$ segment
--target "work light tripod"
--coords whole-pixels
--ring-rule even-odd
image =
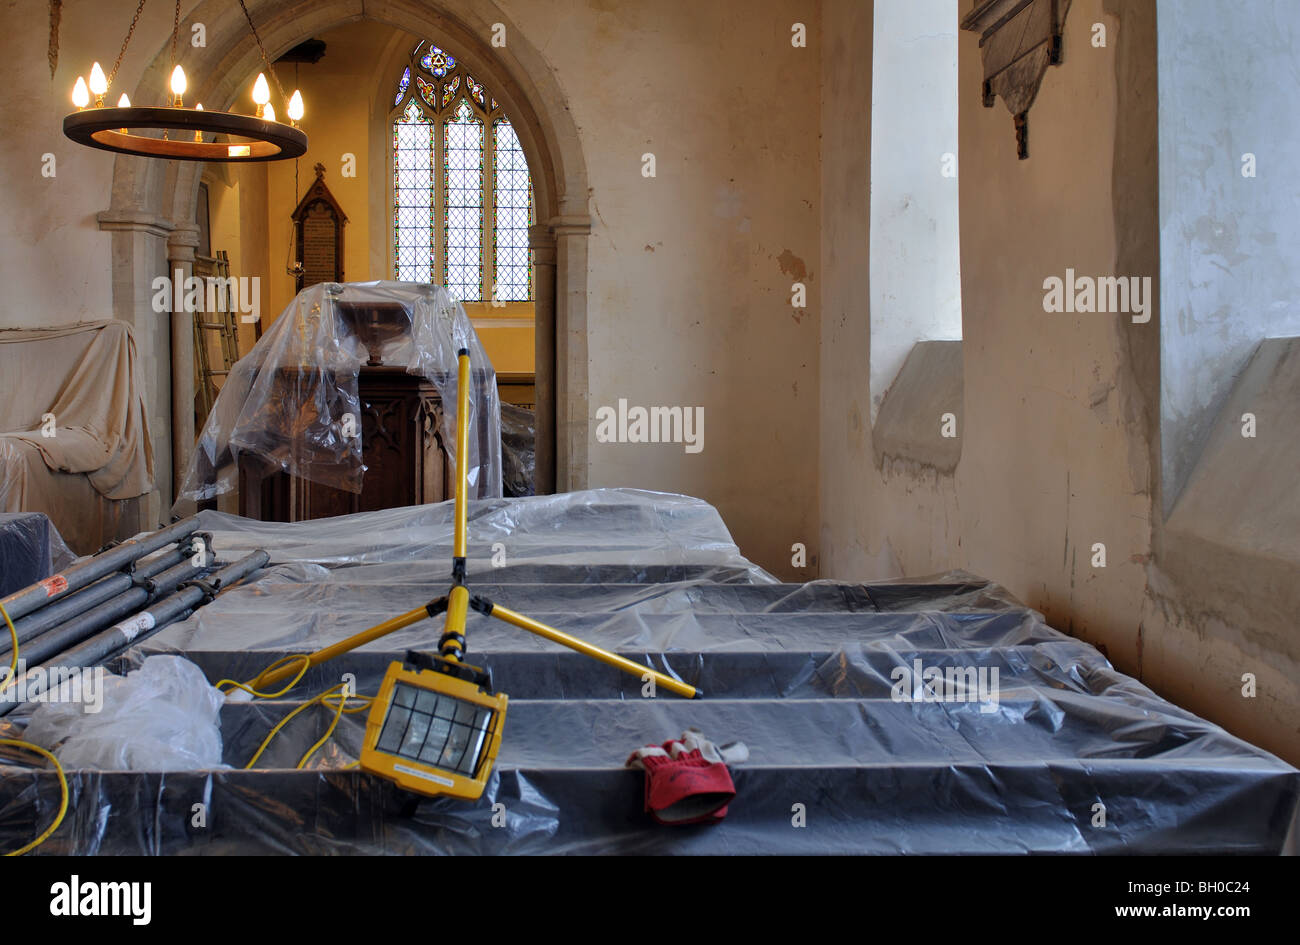
[[[470,609],[582,653],[682,697],[700,698],[699,689],[651,668],[608,651],[480,596],[471,594],[467,582],[467,535],[470,359],[467,348],[458,350],[456,461],[457,468],[451,586],[447,594],[294,662],[269,669],[246,685],[253,690],[264,688],[420,621],[446,614],[437,656],[407,652],[407,665],[392,663],[371,708],[360,767],[396,781],[405,788],[428,794],[447,794],[472,799],[480,796],[500,742],[507,697],[492,691],[491,675],[464,662],[467,649],[466,622]],[[411,743],[411,729],[418,722],[424,733],[443,732],[443,741],[431,750],[404,751],[392,747]],[[393,738],[388,735],[398,729],[393,719],[400,719],[405,727]],[[441,708],[443,696],[453,707]]]

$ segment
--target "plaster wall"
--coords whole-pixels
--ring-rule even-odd
[[[1161,260],[1164,310],[1169,314],[1164,328],[1162,419],[1164,508],[1171,511],[1211,431],[1212,422],[1260,339],[1300,335],[1299,278],[1293,260],[1300,241],[1300,215],[1295,214],[1293,155],[1300,151],[1300,125],[1282,118],[1300,96],[1300,76],[1295,67],[1295,51],[1300,41],[1300,6],[1286,0],[1159,0]]]
[[[1018,161],[1011,117],[1002,105],[981,106],[978,36],[959,36],[960,192],[964,405],[959,418],[962,456],[952,476],[920,462],[865,463],[865,445],[853,456],[828,444],[823,456],[826,495],[853,487],[856,500],[829,499],[822,512],[827,577],[872,577],[883,564],[910,575],[961,567],[993,576],[1062,629],[1107,646],[1112,657],[1132,666],[1150,542],[1148,432],[1135,408],[1127,315],[1045,313],[1043,280],[1068,268],[1103,276],[1135,264],[1116,217],[1115,181],[1134,158],[1116,152],[1121,41],[1140,42],[1100,0],[1075,0],[1065,27],[1065,66],[1049,68],[1030,114],[1030,160]],[[822,370],[828,421],[866,422],[859,353],[856,360]],[[844,226],[840,216],[858,211],[832,199],[823,207],[826,227]],[[1090,46],[1091,26],[1104,22],[1113,40],[1106,48]],[[827,282],[849,284],[859,260],[847,259]],[[1092,567],[1098,542],[1106,547],[1106,567]],[[829,147],[825,167],[828,179],[836,172]],[[1154,373],[1137,382],[1149,386],[1159,382]],[[832,331],[823,345],[841,345]],[[842,185],[823,181],[824,194]]]
[[[1160,237],[1163,311],[1161,427],[1164,519],[1158,528],[1142,625],[1142,678],[1169,696],[1294,762],[1300,764],[1300,641],[1295,616],[1300,610],[1300,552],[1296,545],[1297,492],[1295,450],[1298,426],[1294,340],[1265,340],[1300,335],[1293,256],[1300,239],[1288,159],[1300,142],[1294,123],[1277,120],[1298,94],[1294,54],[1300,11],[1285,2],[1160,3],[1160,191]],[[1254,436],[1242,436],[1246,414],[1255,418]]]
[[[170,501],[171,459],[170,358],[170,315],[154,310],[152,296],[133,289],[169,269],[164,207],[150,205],[134,218],[103,229],[97,216],[111,206],[115,156],[72,143],[62,132],[63,116],[74,109],[70,95],[77,76],[86,75],[95,59],[109,72],[135,8],[127,3],[68,0],[62,6],[57,67],[52,77],[47,56],[50,30],[49,4],[10,0],[3,5],[0,58],[5,93],[0,109],[7,131],[0,144],[0,198],[7,226],[0,228],[0,280],[6,303],[0,307],[0,326],[40,326],[116,317],[132,324],[141,361],[149,375],[146,394],[159,490],[146,504],[145,523],[158,521]],[[146,66],[169,42],[174,9],[166,5],[146,6],[107,99],[114,103],[123,90],[138,104],[161,104],[167,92],[162,86],[151,96],[139,88]],[[182,15],[194,6],[195,0],[184,0]]]
[[[589,0],[504,3],[519,25],[550,57],[585,145],[594,225],[589,247],[590,428],[594,435],[597,409],[618,404],[704,408],[703,451],[689,454],[681,443],[644,444],[589,441],[590,485],[619,485],[691,493],[716,504],[745,554],[780,575],[810,574],[791,565],[791,545],[801,541],[816,560],[818,324],[822,278],[819,260],[820,4],[811,0],[757,0],[745,4],[676,0],[651,4]],[[807,306],[793,309],[791,285],[800,280],[807,288]],[[807,47],[792,46],[794,23],[806,26]],[[646,153],[655,157],[655,177],[642,176]]]
[[[880,4],[826,0],[823,16],[822,110],[823,140],[821,196],[823,291],[820,386],[821,576],[854,580],[933,573],[957,566],[961,560],[961,529],[954,477],[917,461],[879,457],[873,447],[873,405],[893,378],[876,377],[874,345],[880,341],[873,313],[873,275],[881,270],[869,265],[872,220],[884,218],[874,207],[869,157],[881,150],[872,139],[873,131],[886,126],[873,121],[873,25]],[[908,150],[906,162],[925,162],[938,181],[941,154],[957,147],[949,141],[920,153]],[[956,11],[951,22],[935,28],[936,34],[955,27]],[[940,418],[925,426],[938,437]],[[924,268],[912,269],[913,278],[925,278]],[[893,147],[910,147],[905,138]]]

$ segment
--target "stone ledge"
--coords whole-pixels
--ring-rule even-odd
[[[952,474],[960,459],[963,416],[963,365],[961,341],[922,341],[914,345],[882,402],[872,433],[873,444],[877,466],[882,466],[886,460],[903,460],[929,467],[940,473]],[[956,437],[942,436],[943,414],[954,414]]]
[[[1250,556],[1275,558],[1300,564],[1300,337],[1262,340],[1219,413],[1205,445],[1166,524],[1166,532],[1191,534]],[[1245,414],[1254,415],[1254,436],[1243,436]]]
[[[1158,557],[1158,567],[1178,584],[1193,624],[1212,618],[1258,652],[1300,664],[1300,637],[1295,634],[1295,614],[1300,611],[1300,337],[1263,340],[1235,383],[1164,529]],[[1254,415],[1254,437],[1243,436],[1243,414]]]

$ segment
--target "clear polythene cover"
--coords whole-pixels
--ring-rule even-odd
[[[469,502],[467,583],[474,595],[698,686],[705,698],[689,700],[647,691],[643,680],[475,610],[465,622],[467,654],[509,698],[498,758],[479,801],[417,796],[357,767],[369,713],[337,714],[312,698],[345,681],[362,697],[377,694],[391,662],[437,650],[445,622],[424,619],[317,666],[280,698],[222,704],[220,763],[180,770],[75,765],[67,772],[74,803],[62,826],[36,851],[41,854],[858,853],[1275,853],[1296,851],[1300,771],[1119,673],[1096,648],[1055,630],[1001,586],[965,571],[892,582],[782,581],[744,557],[715,508],[696,498],[627,488]],[[327,647],[447,593],[452,578],[453,502],[288,523],[261,522],[208,510],[198,517],[223,559],[265,548],[271,566],[124,653],[110,670],[125,674],[160,655],[184,657],[208,680],[250,679],[275,661]],[[729,766],[737,794],[721,824],[668,827],[644,812],[644,772],[625,766],[633,750],[679,737],[693,727],[715,743],[744,742],[749,760]],[[14,752],[0,756],[0,850],[15,849],[53,820],[62,796],[55,772],[36,755]],[[19,705],[0,722],[0,735],[21,737],[31,708]],[[246,766],[275,726],[300,707],[249,771]],[[194,804],[206,804],[206,826],[194,827]]]
[[[240,460],[250,457],[302,479],[355,493],[361,492],[364,471],[359,375],[364,364],[376,361],[422,376],[436,387],[444,407],[438,414],[443,440],[455,466],[458,350],[468,349],[471,364],[469,477],[471,497],[492,498],[502,495],[500,408],[493,367],[462,306],[442,286],[388,281],[356,283],[321,283],[302,290],[246,355],[233,366],[196,443],[173,512],[186,515],[198,503],[237,489]]]

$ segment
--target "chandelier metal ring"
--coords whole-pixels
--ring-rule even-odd
[[[306,152],[308,140],[305,132],[295,127],[246,115],[168,107],[130,106],[85,109],[65,116],[63,127],[65,135],[83,145],[110,151],[147,157],[197,161],[254,162],[297,158]],[[131,133],[135,130],[178,131],[188,134],[180,138],[163,138]],[[232,140],[217,142],[208,139],[220,135],[231,136]],[[194,140],[195,134],[202,135],[204,140]]]

